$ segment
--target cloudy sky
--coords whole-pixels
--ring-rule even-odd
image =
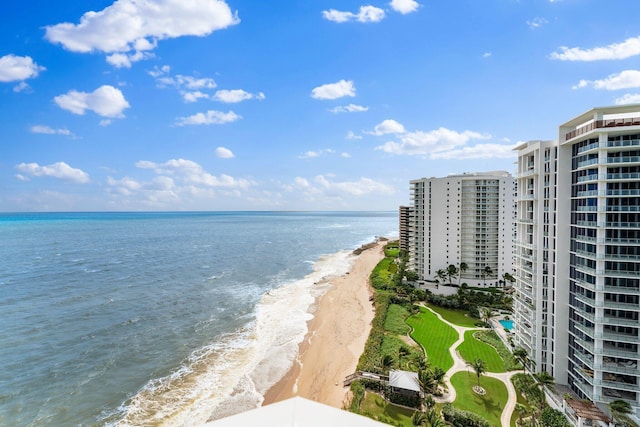
[[[3,2],[0,18],[0,211],[223,210],[392,210],[408,202],[408,180],[470,171],[513,170],[514,144],[531,139],[555,139],[558,124],[596,106],[640,102],[640,34],[634,0],[388,0],[363,2],[348,0],[263,1],[249,0],[103,0],[71,1],[32,0]]]

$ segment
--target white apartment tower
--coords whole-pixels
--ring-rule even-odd
[[[553,375],[558,384],[566,384],[581,398],[603,405],[619,398],[630,403],[638,414],[640,407],[640,104],[593,109],[561,125],[557,143],[546,141],[530,141],[519,146],[516,257],[516,341],[529,351],[538,371],[544,370]]]
[[[463,262],[467,264],[468,269],[462,276],[462,280],[473,286],[479,283],[496,283],[503,274],[513,272],[512,260],[513,246],[512,232],[513,222],[513,199],[514,179],[507,171],[451,175],[444,178],[424,178],[410,181],[411,213],[409,231],[409,252],[411,268],[418,273],[421,280],[434,280],[436,270],[447,268],[451,264],[458,266]],[[484,271],[488,265],[494,274],[485,278]]]
[[[518,192],[516,199],[516,233],[514,255],[516,286],[517,291],[514,300],[514,319],[516,323],[516,343],[527,350],[537,370],[553,373],[554,359],[557,355],[551,348],[555,332],[554,303],[553,297],[557,294],[554,277],[556,249],[555,241],[556,231],[556,195],[557,143],[553,141],[529,141],[516,147],[519,153],[516,180]]]

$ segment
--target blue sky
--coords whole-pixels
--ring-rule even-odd
[[[89,0],[80,2],[35,0],[4,2],[0,16],[0,211],[225,210],[392,210],[408,202],[408,182],[412,179],[472,171],[513,170],[515,144],[529,139],[556,139],[557,125],[593,107],[625,103],[640,103],[640,35],[635,0],[389,0],[364,2],[347,0],[264,1],[248,0]]]

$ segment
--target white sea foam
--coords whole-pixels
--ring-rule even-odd
[[[324,279],[347,273],[353,258],[345,251],[322,257],[314,264],[314,271],[302,279],[271,290],[263,295],[256,309],[254,321],[244,329],[225,336],[209,346],[193,353],[183,365],[169,376],[151,381],[122,408],[125,413],[124,419],[114,424],[119,427],[140,425],[155,426],[187,426],[200,425],[211,419],[217,419],[260,406],[265,392],[279,381],[288,371],[297,359],[299,347],[308,331],[307,322],[313,317],[314,303],[330,286]]]

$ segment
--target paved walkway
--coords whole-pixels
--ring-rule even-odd
[[[455,325],[446,320],[438,313],[426,306],[422,305],[425,308],[429,310],[433,313],[442,321],[456,330],[459,335],[458,340],[448,349],[454,361],[454,365],[446,372],[444,381],[449,391],[442,396],[433,399],[441,403],[456,401],[456,392],[449,379],[456,373],[462,371],[467,371],[468,367],[467,363],[458,353],[456,349],[464,340],[465,332],[469,330],[487,330],[487,328],[472,328]],[[488,372],[484,375],[501,380],[506,386],[508,393],[508,400],[501,414],[501,423],[502,427],[510,427],[510,421],[517,402],[517,394],[513,385],[509,379],[519,371],[512,371],[503,373],[496,373]]]

